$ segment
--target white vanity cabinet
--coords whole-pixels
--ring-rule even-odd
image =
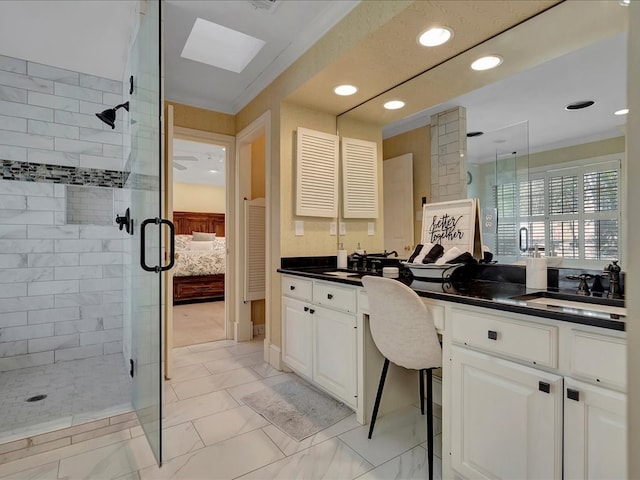
[[[446,394],[451,406],[445,417],[444,449],[449,449],[450,457],[444,461],[444,477],[502,479],[514,478],[577,479],[626,478],[626,401],[625,388],[626,343],[622,332],[495,310],[454,305],[450,310],[445,337],[445,350],[449,357],[444,373]]]
[[[356,323],[357,287],[286,275],[282,277],[282,356],[284,363],[297,373],[305,377],[353,408],[357,409],[357,334]]]

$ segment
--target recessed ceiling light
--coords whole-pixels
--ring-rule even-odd
[[[209,173],[218,173],[218,170],[212,169],[211,170],[210,168]]]
[[[265,45],[265,41],[200,18],[197,18],[182,51],[181,56],[185,58],[234,72],[239,74]]]
[[[618,0],[618,4],[621,6],[629,6],[631,0]]]
[[[565,107],[565,110],[571,111],[578,110],[590,107],[595,104],[595,101],[591,100],[584,100],[582,101],[572,102]]]
[[[356,86],[346,84],[344,85],[340,85],[335,87],[334,89],[334,93],[341,96],[347,96],[355,94],[358,90]]]
[[[418,38],[418,43],[424,46],[430,47],[442,45],[448,41],[452,38],[453,34],[452,30],[446,27],[434,27],[420,34]]]
[[[625,115],[629,113],[629,109],[627,108],[626,108],[614,112],[614,115]]]
[[[393,110],[402,108],[405,104],[403,101],[395,100],[391,101],[389,101],[384,104],[384,108],[386,109]]]
[[[226,151],[226,147],[222,147],[222,151]]]
[[[488,55],[490,56],[485,56],[478,59],[474,61],[471,65],[472,70],[481,71],[491,69],[496,67],[503,63],[502,57],[495,55]]]
[[[480,131],[471,131],[473,132],[468,132],[466,135],[468,138],[480,136],[484,134],[484,132]]]

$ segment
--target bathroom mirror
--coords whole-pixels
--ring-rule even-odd
[[[601,268],[615,257],[624,260],[622,209],[626,116],[613,113],[626,107],[626,39],[627,9],[618,2],[564,2],[535,17],[392,89],[339,116],[338,127],[349,124],[376,125],[382,130],[383,142],[422,127],[427,136],[431,115],[459,106],[466,107],[467,132],[482,131],[484,135],[467,139],[467,195],[481,198],[481,210],[490,215],[494,209],[497,219],[482,233],[491,240],[501,262],[515,262],[530,254],[536,243],[546,256],[561,257],[564,266]],[[494,70],[475,72],[468,68],[472,60],[485,53],[501,53],[504,63]],[[497,133],[510,130],[526,142],[527,159]],[[428,181],[416,190],[419,180],[414,177],[414,210],[419,211],[423,195],[430,199]],[[383,110],[382,105],[393,98],[405,101],[404,112]],[[509,212],[504,204],[508,185],[512,185],[515,203]],[[570,103],[594,100],[594,105],[583,109],[565,110]],[[515,164],[513,182],[507,182],[506,160]],[[522,177],[524,163],[527,177]]]

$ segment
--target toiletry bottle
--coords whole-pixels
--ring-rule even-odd
[[[535,245],[534,257],[529,257],[526,261],[526,288],[528,289],[547,290],[547,264],[546,259],[541,257],[537,245]]]
[[[356,249],[356,253],[360,255],[364,255],[365,252],[361,247],[360,243],[358,242]]]
[[[339,247],[337,254],[337,268],[344,269],[348,268],[347,267],[347,251],[343,248],[343,244],[341,243],[340,242]]]

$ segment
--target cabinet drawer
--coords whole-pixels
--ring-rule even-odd
[[[624,391],[626,387],[626,344],[624,339],[616,337],[575,330],[572,332],[570,364],[572,376],[584,379],[594,383],[611,386]]]
[[[558,346],[558,328],[553,326],[518,321],[505,318],[490,317],[479,313],[464,310],[454,309],[452,327],[452,341],[539,365],[557,368]]]
[[[316,282],[313,291],[313,301],[318,304],[331,307],[348,312],[356,313],[356,297],[357,289],[353,287],[342,286],[336,283],[324,282]]]
[[[312,290],[313,281],[311,280],[298,277],[287,276],[283,276],[282,281],[282,291],[283,295],[308,301],[311,301],[313,297]]]

